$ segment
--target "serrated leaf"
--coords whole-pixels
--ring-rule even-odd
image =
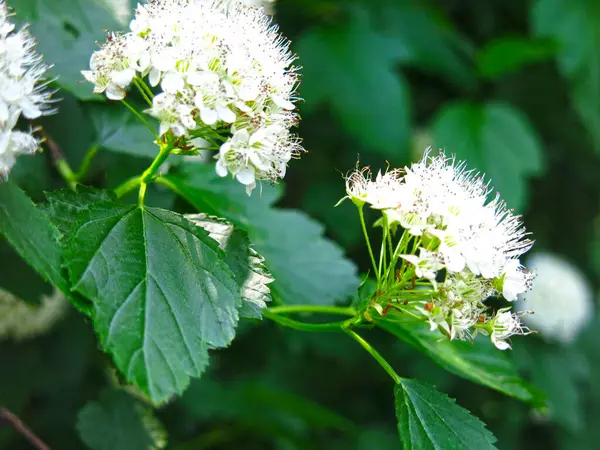
[[[533,39],[521,37],[505,36],[488,42],[478,53],[477,58],[477,65],[479,73],[483,78],[494,79],[503,76],[520,69],[526,65],[547,60],[555,55],[557,51],[557,46],[553,41],[545,39]]]
[[[32,1],[22,4],[17,0],[10,0],[9,5],[14,7],[18,19],[30,23],[30,30],[37,42],[36,48],[47,63],[54,65],[49,74],[57,78],[56,82],[62,87],[81,99],[102,98],[92,93],[93,87],[91,83],[86,82],[81,74],[81,70],[88,70],[91,55],[97,48],[97,42],[103,42],[106,38],[106,30],[117,31],[125,30],[132,11],[128,2],[116,2],[108,0],[42,0]]]
[[[88,210],[93,203],[105,201],[114,201],[115,197],[112,192],[82,185],[78,185],[75,191],[68,189],[64,189],[45,193],[48,203],[38,205],[38,207],[45,211],[54,225],[63,235],[69,232],[76,221],[77,215]]]
[[[511,209],[522,210],[526,206],[528,195],[528,178],[543,173],[545,166],[544,154],[539,137],[524,115],[510,106],[499,103],[475,104],[463,102],[446,104],[432,123],[432,131],[436,148],[444,149],[447,154],[455,154],[458,159],[467,161],[469,167],[485,172],[493,187],[500,193]]]
[[[490,431],[485,428],[485,424],[465,409],[456,404],[454,400],[439,392],[432,386],[416,380],[404,379],[395,388],[395,402],[399,433],[404,450],[435,450],[439,449],[450,450],[495,449],[494,443],[496,439]]]
[[[58,241],[60,234],[43,212],[37,209],[33,202],[13,183],[9,182],[0,184],[0,232],[22,257],[47,281],[58,287],[66,294],[70,295],[70,286],[62,270],[61,261],[61,248]]]
[[[363,147],[376,151],[385,156],[398,158],[407,152],[410,133],[410,92],[401,74],[394,70],[395,64],[405,56],[407,52],[401,40],[381,34],[377,28],[369,23],[369,18],[362,10],[356,10],[346,23],[337,26],[310,29],[296,40],[296,49],[302,62],[303,72],[302,96],[311,108],[325,102],[331,105],[335,114],[347,132],[359,140]]]
[[[472,343],[440,339],[439,335],[430,331],[426,324],[422,323],[391,321],[381,317],[374,317],[375,324],[413,346],[428,356],[439,365],[450,372],[474,382],[491,388],[518,399],[538,406],[543,404],[544,395],[519,376],[514,365],[506,354],[494,348],[487,339],[477,339]]]
[[[89,403],[78,413],[77,429],[81,438],[90,449],[95,450],[158,450],[166,447],[166,431],[154,416],[151,409],[144,406],[121,390],[105,390],[100,395],[99,401]]]
[[[538,0],[531,6],[531,22],[533,33],[537,36],[554,39],[558,46],[557,60],[561,72],[570,81],[572,102],[575,108],[594,141],[596,150],[600,152],[600,55],[597,50],[600,40],[600,30],[597,25],[600,18],[600,3],[586,0]]]
[[[201,214],[192,214],[184,216],[190,221],[206,230],[211,238],[218,242],[219,246],[225,253],[225,261],[232,271],[240,287],[243,303],[239,312],[243,317],[261,319],[263,310],[271,300],[270,290],[268,285],[274,281],[264,265],[264,260],[256,251],[251,248],[250,242],[246,233],[234,227],[234,225],[222,219]]]
[[[154,142],[154,138],[148,129],[127,109],[123,105],[107,104],[93,104],[89,103],[84,105],[84,109],[90,118],[96,133],[95,144],[104,149],[118,153],[122,153],[149,158],[154,158],[158,153],[158,148]],[[156,120],[150,116],[146,119],[153,125],[158,133],[158,125]],[[145,109],[141,106],[138,110]]]
[[[333,304],[354,294],[360,282],[357,277],[355,266],[343,256],[341,249],[323,236],[323,227],[299,211],[286,209],[277,209],[270,206],[272,198],[246,197],[237,182],[219,178],[211,166],[187,164],[180,175],[170,175],[164,178],[175,190],[200,211],[225,218],[247,233],[251,243],[258,253],[265,258],[266,265],[275,280],[271,288],[285,303]]]
[[[93,301],[93,323],[105,350],[111,354],[122,373],[155,403],[162,403],[174,394],[180,393],[188,386],[190,377],[200,377],[208,362],[208,347],[226,347],[234,337],[241,300],[238,287],[218,245],[206,232],[176,213],[154,208],[106,203],[96,203],[82,213],[69,235],[64,255],[65,263],[75,290]]]

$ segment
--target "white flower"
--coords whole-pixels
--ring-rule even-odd
[[[531,287],[533,280],[533,272],[523,267],[520,263],[518,259],[509,259],[506,263],[502,271],[502,275],[500,279],[502,286],[502,293],[505,299],[509,301],[513,301],[517,300],[518,295],[524,293]]]
[[[438,254],[433,252],[428,251],[424,248],[420,248],[419,256],[413,255],[401,255],[399,256],[415,266],[415,273],[417,277],[427,279],[434,285],[434,289],[436,289],[436,280],[437,272],[444,267]]]
[[[528,330],[522,327],[520,320],[518,315],[509,311],[510,308],[506,308],[498,311],[497,315],[492,319],[488,325],[491,327],[491,332],[487,332],[484,330],[483,332],[490,335],[492,343],[500,350],[505,350],[511,348],[510,343],[506,341],[512,336],[527,334]]]
[[[581,330],[590,322],[594,315],[593,298],[593,293],[590,285],[579,269],[559,256],[547,253],[537,253],[528,258],[528,264],[536,275],[529,292],[518,301],[518,308],[522,310],[529,310],[533,313],[523,317],[530,328],[538,331],[542,337],[548,340],[568,344],[574,341]]]
[[[46,332],[66,313],[69,303],[63,294],[56,288],[51,296],[42,296],[41,301],[39,306],[33,306],[16,297],[7,291],[0,289],[0,340],[7,338],[11,338],[15,340],[21,340],[35,337]]]
[[[236,0],[154,0],[138,7],[128,33],[118,36],[113,34],[98,52],[93,53],[90,63],[91,70],[82,72],[86,79],[94,84],[94,90],[113,100],[123,99],[131,85],[143,83],[146,78],[151,86],[160,86],[160,93],[153,98],[149,114],[159,119],[161,135],[169,132],[189,143],[200,137],[213,143],[214,149],[221,148],[216,169],[220,175],[231,173],[251,192],[259,180],[276,180],[284,176],[288,161],[302,152],[299,141],[289,130],[298,120],[294,105],[298,76],[292,64],[295,58],[289,51],[289,44],[270,23],[270,19],[264,9]]]
[[[50,96],[54,93],[47,89],[48,82],[44,77],[49,67],[43,64],[41,57],[35,51],[35,42],[25,27],[17,32],[14,25],[9,21],[10,13],[5,2],[0,0],[0,180],[5,179],[15,163],[18,155],[23,154],[30,154],[36,151],[38,147],[38,141],[29,133],[14,130],[20,117],[28,119],[36,119],[43,115],[54,113]]]

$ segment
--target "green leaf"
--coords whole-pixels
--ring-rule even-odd
[[[68,189],[64,189],[52,192],[45,193],[48,202],[37,206],[44,210],[55,226],[63,235],[67,234],[76,222],[78,214],[84,211],[88,211],[90,207],[93,203],[104,201],[114,201],[115,197],[112,192],[82,185],[78,185],[75,191]]]
[[[328,103],[346,131],[357,139],[363,147],[377,151],[384,156],[400,158],[407,152],[410,133],[410,109],[409,90],[400,74],[394,70],[394,64],[406,54],[402,44],[396,39],[382,35],[368,22],[368,18],[358,10],[347,23],[334,27],[309,29],[296,42],[296,48],[303,66],[303,83],[301,87],[302,97],[306,99],[307,107],[314,107],[321,103]]]
[[[176,213],[154,208],[106,203],[96,203],[81,214],[77,223],[70,232],[64,258],[74,289],[93,301],[93,323],[105,350],[112,354],[116,364],[128,381],[133,383],[155,403],[161,403],[187,387],[190,377],[200,377],[208,362],[208,347],[226,347],[234,337],[241,301],[239,289],[217,243],[203,230]]]
[[[341,248],[322,236],[323,228],[304,214],[296,210],[276,209],[270,206],[273,198],[255,196],[248,198],[236,181],[218,178],[212,166],[186,164],[181,175],[169,175],[164,179],[180,194],[196,208],[200,211],[225,218],[247,233],[252,245],[265,259],[267,267],[275,280],[271,288],[285,303],[296,304],[333,304],[352,295],[360,282],[357,277],[355,266],[343,256]]]
[[[412,379],[404,379],[395,388],[395,403],[398,422],[398,429],[404,450],[433,450],[440,449],[449,450],[494,449],[494,443],[496,439],[490,431],[485,428],[485,424],[465,409],[456,404],[454,400],[436,390],[433,386]]]
[[[600,151],[600,56],[597,49],[600,44],[600,30],[598,26],[600,19],[600,4],[594,1],[582,0],[537,0],[533,5],[531,11],[531,22],[533,33],[537,36],[554,39],[558,45],[557,61],[562,74],[570,81],[572,101],[574,106],[593,139],[597,150]]]
[[[477,65],[479,73],[483,78],[494,79],[516,71],[529,64],[535,63],[547,60],[555,55],[557,51],[557,46],[553,41],[545,39],[531,39],[520,37],[504,36],[487,43],[478,53],[477,58]]]
[[[59,244],[59,233],[43,212],[37,209],[32,201],[13,183],[0,183],[0,232],[25,260],[47,281],[61,289],[65,294],[70,295],[70,286],[62,271],[61,260],[61,248]]]
[[[235,228],[234,225],[222,219],[203,214],[185,215],[188,220],[206,230],[211,238],[218,242],[219,246],[225,253],[225,261],[231,269],[240,288],[242,298],[244,302],[239,312],[243,317],[261,319],[263,310],[271,300],[270,290],[268,285],[274,281],[264,266],[264,259],[255,251],[251,248],[247,233]]]
[[[476,75],[471,63],[474,55],[474,46],[454,28],[452,21],[433,5],[415,0],[382,0],[371,3],[378,31],[397,40],[398,44],[405,52],[401,60],[401,65],[414,67],[437,75],[452,82],[462,88],[476,86]]]
[[[158,153],[158,148],[154,142],[154,138],[146,126],[127,109],[123,105],[107,104],[93,104],[89,103],[84,105],[84,109],[91,119],[94,128],[96,132],[95,144],[104,149],[118,153],[124,153],[139,157],[154,158]],[[158,125],[155,119],[147,116],[147,119],[158,132]],[[138,110],[145,109],[141,106]]]
[[[472,344],[459,341],[440,340],[439,335],[430,331],[426,324],[422,323],[390,321],[380,317],[374,317],[375,323],[380,327],[413,346],[428,356],[439,365],[450,372],[476,383],[486,386],[523,401],[538,405],[543,405],[543,394],[521,378],[519,376],[513,364],[506,354],[494,348],[487,339],[477,339]]]
[[[92,92],[93,86],[84,80],[80,70],[88,70],[91,55],[98,47],[97,42],[106,41],[106,30],[117,31],[125,31],[132,9],[128,1],[92,0],[32,0],[23,4],[17,0],[10,0],[9,5],[15,8],[17,19],[31,23],[30,30],[37,41],[36,50],[44,56],[45,63],[54,65],[49,74],[57,78],[56,82],[64,89],[69,91],[81,99],[102,98]]]
[[[436,147],[444,149],[449,154],[455,154],[458,159],[467,161],[468,167],[485,172],[493,187],[500,193],[511,209],[523,210],[527,203],[528,195],[528,178],[543,173],[545,166],[544,154],[539,137],[524,115],[510,106],[498,103],[489,103],[482,105],[461,102],[447,104],[438,114],[431,126]]]
[[[100,395],[99,401],[89,403],[78,413],[77,429],[81,438],[90,449],[95,450],[149,450],[166,448],[166,432],[161,424],[154,416],[151,408],[145,407],[121,390],[105,390]]]

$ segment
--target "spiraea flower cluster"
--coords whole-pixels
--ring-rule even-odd
[[[30,129],[28,132],[15,130],[17,123],[21,116],[27,119],[35,119],[43,115],[54,112],[51,96],[54,93],[47,88],[48,81],[44,78],[49,67],[42,62],[42,57],[35,52],[35,42],[25,27],[17,31],[14,24],[10,20],[11,13],[4,1],[0,0],[0,180],[6,179],[20,154],[33,154],[39,147],[39,142]]]
[[[531,289],[525,298],[519,300],[518,307],[522,310],[529,310],[533,313],[524,316],[524,321],[532,328],[536,330],[543,339],[567,345],[573,342],[585,326],[592,321],[594,313],[592,288],[582,272],[576,266],[559,256],[544,252],[537,252],[527,259],[527,263],[536,275]]]
[[[514,215],[497,194],[491,198],[491,188],[480,174],[467,170],[465,163],[457,162],[441,153],[433,157],[427,152],[422,161],[402,170],[389,170],[373,178],[368,169],[358,170],[347,177],[347,196],[358,206],[361,213],[365,204],[380,211],[382,216],[378,223],[384,229],[384,241],[378,267],[372,257],[378,280],[378,297],[370,304],[382,313],[408,314],[429,321],[432,330],[439,329],[451,339],[469,340],[477,333],[488,334],[498,349],[510,348],[508,340],[512,335],[527,333],[527,328],[521,325],[520,317],[508,307],[492,311],[485,301],[491,296],[501,296],[510,303],[530,288],[533,274],[519,263],[519,257],[532,246],[519,217]],[[400,234],[397,245],[393,245],[392,239]]]
[[[235,0],[154,0],[138,7],[128,33],[112,36],[91,58],[91,70],[83,72],[86,79],[93,83],[95,92],[104,93],[111,100],[122,100],[130,87],[135,86],[150,104],[147,113],[160,120],[160,136],[168,133],[176,137],[180,149],[218,149],[216,170],[219,175],[233,174],[251,193],[259,180],[276,180],[284,176],[288,162],[302,151],[298,138],[289,131],[297,122],[294,103],[298,77],[288,43],[271,23],[264,9]],[[146,80],[155,91],[159,91],[155,97]]]

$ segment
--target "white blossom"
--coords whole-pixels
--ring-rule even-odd
[[[563,344],[568,344],[574,341],[580,332],[592,319],[594,314],[593,293],[590,285],[583,274],[578,268],[559,256],[549,253],[540,252],[533,255],[528,259],[528,264],[536,275],[530,291],[519,299],[518,308],[522,310],[529,310],[533,313],[524,316],[524,320],[531,329],[538,331],[541,337],[550,341],[557,341]]]
[[[500,350],[505,350],[511,348],[510,344],[507,339],[515,335],[520,335],[527,334],[529,331],[522,326],[518,315],[512,312],[508,308],[499,310],[496,316],[490,321],[489,325],[492,330],[483,332],[490,335],[492,343]]]
[[[63,317],[67,310],[69,303],[65,297],[56,287],[53,294],[49,296],[44,295],[40,300],[40,306],[35,306],[31,305],[18,298],[7,291],[0,289],[0,340],[8,338],[16,340],[21,340],[35,337],[44,333],[50,329],[53,325]]]
[[[138,7],[129,32],[122,35],[111,35],[106,43],[91,56],[90,70],[82,72],[86,79],[94,84],[94,91],[114,100],[122,100],[133,84],[147,83],[160,89],[147,112],[160,120],[160,135],[169,132],[193,144],[195,139],[202,138],[212,142],[218,153],[217,173],[222,176],[232,174],[251,192],[259,180],[276,180],[284,176],[288,162],[302,152],[299,140],[289,130],[299,121],[294,106],[299,75],[292,64],[295,58],[289,51],[289,44],[270,23],[270,19],[264,9],[238,0],[154,0]],[[227,137],[225,142],[219,142],[221,136]]]
[[[41,56],[35,52],[35,42],[25,27],[17,31],[14,24],[9,21],[11,14],[4,0],[0,0],[0,180],[6,178],[20,154],[30,154],[35,152],[39,145],[38,140],[33,136],[32,132],[16,131],[17,122],[21,116],[27,119],[36,119],[43,115],[50,114],[55,111],[52,104],[51,96],[53,92],[47,89],[48,81],[44,78],[49,67],[43,64]]]

